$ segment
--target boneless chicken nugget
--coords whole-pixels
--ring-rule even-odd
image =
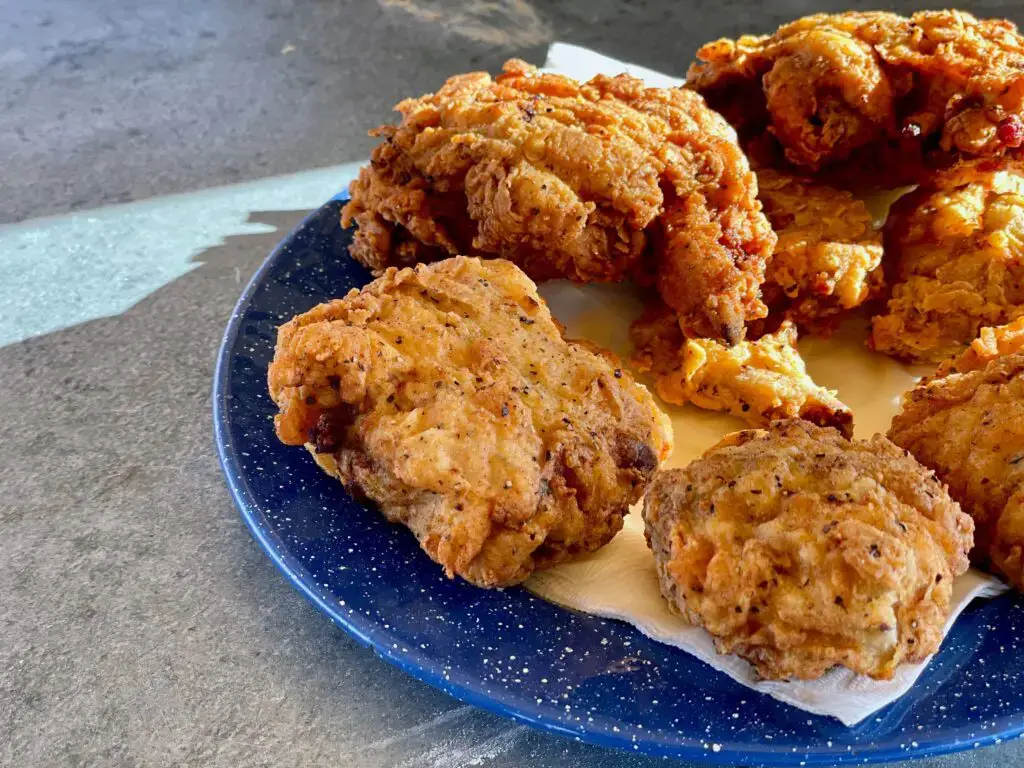
[[[429,266],[387,271],[381,278],[341,299],[322,304],[282,326],[269,373],[269,390],[280,411],[275,421],[278,438],[290,445],[307,445],[320,465],[353,492],[376,503],[389,520],[409,526],[426,552],[446,570],[482,587],[518,584],[534,570],[598,548],[615,536],[630,505],[640,499],[654,470],[671,450],[671,427],[648,393],[611,359],[564,340],[534,284],[512,263],[460,257]]]
[[[663,305],[653,304],[631,325],[630,334],[636,348],[632,363],[643,372],[650,372],[655,378],[655,390],[666,402],[681,405],[689,402],[701,408],[730,413],[753,426],[764,426],[776,419],[798,417],[820,425],[836,427],[847,437],[853,433],[853,413],[838,398],[837,393],[813,382],[797,347],[797,330],[792,321],[785,320],[775,332],[766,334],[755,340],[746,340],[730,347],[709,339],[685,339],[671,310]]]
[[[837,664],[882,680],[890,678],[899,663],[920,661],[938,649],[949,608],[953,579],[967,569],[974,525],[933,474],[881,435],[867,441],[848,441],[836,431],[799,420],[782,420],[763,430],[745,430],[729,436],[684,469],[659,473],[646,499],[644,513],[648,540],[656,559],[662,592],[673,611],[710,632],[720,653],[735,653],[751,662],[765,679],[815,679]]]
[[[906,395],[901,412],[894,418],[888,436],[930,468],[948,485],[950,493],[973,518],[976,526],[976,545],[971,557],[979,564],[1005,577],[1015,588],[1024,589],[1024,352],[999,355],[997,346],[986,352],[984,342],[958,362],[966,372],[951,371],[923,383]],[[999,330],[993,328],[988,340],[998,344]]]

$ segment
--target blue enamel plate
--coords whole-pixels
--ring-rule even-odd
[[[271,254],[245,290],[226,329],[215,376],[213,402],[217,448],[230,490],[251,533],[292,584],[337,624],[389,662],[462,701],[560,735],[623,750],[728,764],[787,765],[880,762],[978,747],[1015,737],[1024,730],[1024,653],[1017,643],[1024,621],[1021,599],[1011,596],[973,603],[965,612],[914,688],[904,697],[852,729],[829,717],[813,716],[741,686],[682,651],[649,640],[630,625],[565,610],[534,597],[522,589],[482,590],[448,578],[420,549],[410,533],[350,498],[339,483],[320,471],[306,451],[280,444],[272,431],[275,408],[266,391],[266,371],[272,357],[277,327],[294,315],[369,282],[370,274],[348,257],[350,234],[339,226],[339,198],[317,210]]]

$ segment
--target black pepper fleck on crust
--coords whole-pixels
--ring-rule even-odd
[[[734,432],[684,469],[660,471],[645,499],[644,516],[647,538],[655,557],[661,590],[671,609],[712,634],[720,653],[735,653],[751,662],[768,679],[814,679],[836,665],[887,680],[899,664],[921,660],[938,648],[950,604],[953,579],[967,568],[967,553],[973,541],[973,524],[928,470],[880,435],[869,441],[847,440],[836,431],[795,419],[773,422],[767,430]],[[737,618],[734,606],[757,602],[757,621]],[[699,594],[688,585],[701,584]]]
[[[641,498],[659,463],[671,449],[671,427],[648,392],[602,354],[565,340],[531,281],[510,262],[461,257],[414,269],[392,270],[363,289],[298,316],[281,328],[267,382],[279,411],[274,423],[279,438],[289,445],[306,445],[322,468],[342,481],[351,493],[374,502],[389,520],[409,526],[428,555],[454,575],[486,588],[524,581],[532,571],[600,548],[616,534],[630,505]]]

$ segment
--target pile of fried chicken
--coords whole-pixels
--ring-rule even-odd
[[[630,506],[645,496],[644,517],[664,596],[676,613],[711,632],[722,652],[739,653],[767,678],[815,678],[837,664],[882,679],[938,650],[955,580],[971,560],[1024,589],[1024,40],[1011,23],[953,11],[926,11],[907,17],[881,12],[818,14],[784,25],[772,34],[719,40],[700,47],[683,88],[650,88],[627,74],[580,82],[511,60],[497,77],[475,72],[450,78],[437,92],[398,103],[401,122],[374,130],[380,142],[352,185],[341,223],[355,227],[351,255],[378,276],[369,286],[298,316],[281,329],[269,380],[282,442],[307,446],[323,469],[415,533],[425,551],[450,574],[487,588],[520,583],[534,570],[592,551],[613,538]],[[582,283],[631,281],[650,292],[645,311],[631,328],[634,364],[664,401],[730,412],[749,424],[682,470],[658,471],[671,449],[671,427],[651,396],[609,352],[565,339],[532,282],[558,278]],[[940,364],[906,399],[887,436],[852,440],[852,411],[809,376],[797,346],[799,334],[829,335],[846,319],[870,310],[869,347],[907,362]],[[864,197],[909,186],[878,227]]]

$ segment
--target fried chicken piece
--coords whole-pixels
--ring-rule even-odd
[[[676,308],[693,334],[740,341],[747,322],[766,315],[758,291],[775,237],[757,202],[757,182],[730,126],[695,93],[679,89],[644,88],[640,79],[599,76],[584,84],[563,76],[543,74],[521,61],[511,59],[494,81],[484,72],[453,77],[436,93],[398,103],[401,125],[379,127],[373,134],[384,139],[350,188],[352,198],[342,212],[343,225],[359,224],[351,254],[379,275],[385,267],[431,261],[457,254],[508,257],[536,280],[564,277],[580,282],[617,281],[630,277],[656,283],[665,301]]]
[[[762,294],[771,314],[782,314],[796,322],[802,329],[825,335],[833,331],[844,313],[877,296],[883,287],[881,233],[874,227],[872,217],[865,203],[846,191],[769,169],[757,170],[760,199],[770,223],[779,238],[768,266]]]
[[[940,364],[931,380],[952,373],[964,373],[984,368],[992,360],[1024,350],[1024,316],[1004,326],[982,328],[977,338],[960,354]]]
[[[906,360],[938,362],[960,351],[985,326],[1001,325],[1024,316],[1024,169],[1016,162],[971,163],[934,177],[929,185],[918,189],[895,202],[886,224],[885,243],[894,285],[886,311],[873,319],[870,344],[874,349]]]
[[[777,418],[798,417],[819,425],[835,427],[848,437],[853,433],[852,412],[838,400],[837,393],[817,385],[807,373],[805,364],[797,349],[797,329],[791,321],[784,321],[777,331],[729,347],[710,339],[685,339],[673,312],[662,304],[648,309],[630,328],[636,352],[632,363],[642,371],[651,372],[656,378],[655,391],[667,402],[680,405],[688,402],[705,409],[731,413],[753,426],[762,426]]]
[[[684,469],[659,472],[645,500],[644,516],[648,541],[655,557],[662,593],[673,611],[713,635],[719,653],[734,653],[749,661],[767,679],[815,679],[837,664],[878,679],[889,679],[900,663],[921,661],[938,649],[949,610],[954,578],[968,569],[967,553],[972,543],[972,522],[930,472],[879,434],[869,441],[848,441],[837,432],[799,420],[782,420],[763,430],[746,430],[730,435]]]
[[[452,574],[485,588],[520,583],[534,570],[601,547],[617,533],[630,505],[641,497],[654,470],[671,450],[671,426],[646,389],[621,370],[612,356],[602,356],[564,340],[534,284],[510,262],[459,257],[432,265],[387,272],[363,289],[310,310],[282,326],[268,378],[271,395],[281,411],[274,420],[278,437],[289,446],[306,444],[320,465],[353,492],[376,503],[390,521],[409,526],[426,552]]]
[[[894,418],[888,435],[896,444],[910,451],[923,464],[934,469],[940,480],[948,485],[950,493],[974,519],[976,531],[972,560],[1000,575],[1018,589],[1024,590],[1024,353],[1017,352],[992,358],[981,367],[964,373],[952,372],[919,385],[905,396],[902,411]]]
[[[810,15],[780,27],[773,35],[721,39],[701,47],[688,74],[688,85],[704,95],[747,139],[771,134],[794,166],[816,171],[845,164],[870,186],[908,184],[925,165],[918,157],[935,148],[949,156],[997,156],[1024,144],[1024,42],[1013,23],[1003,20],[980,20],[960,10],[920,11],[909,18],[886,12],[855,12]]]

